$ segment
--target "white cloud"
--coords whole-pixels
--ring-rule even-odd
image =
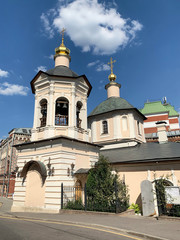
[[[44,72],[48,71],[46,70],[48,69],[44,66],[40,66],[36,68],[35,71],[35,72],[39,72],[40,70]]]
[[[102,63],[98,65],[96,69],[96,71],[100,72],[101,71],[106,71],[110,70],[110,66],[107,64]]]
[[[14,95],[21,95],[26,96],[29,90],[29,89],[30,88],[19,85],[15,84],[11,84],[7,82],[3,82],[5,83],[0,84],[0,95],[8,95],[6,96],[11,95],[11,96]]]
[[[8,77],[9,73],[8,72],[1,69],[0,70],[0,77]]]
[[[48,58],[52,60],[53,58],[54,60],[54,55],[52,53]]]
[[[58,10],[52,9],[47,12],[41,15],[41,19],[44,25],[46,32],[51,39],[54,35],[54,29],[61,31],[63,27],[66,28],[66,32],[73,42],[77,46],[81,47],[84,52],[92,51],[94,54],[109,55],[117,52],[120,48],[124,47],[133,40],[136,36],[137,32],[142,29],[142,25],[137,21],[123,18],[120,14],[116,9],[115,4],[108,5],[104,3],[100,3],[96,0],[85,0],[63,1],[61,0],[58,7],[56,9]]]
[[[96,61],[88,63],[87,67],[91,67],[98,64],[98,63],[101,61],[97,60]]]
[[[95,66],[96,70],[96,71],[100,72],[101,71],[106,71],[110,70],[110,66],[107,64],[100,62],[100,60],[95,60],[97,61],[91,62],[87,65],[87,67],[91,67]]]
[[[55,15],[53,13],[51,16],[52,11],[56,11],[52,9],[51,9],[45,14],[46,13],[42,13],[40,18],[42,23],[43,23],[43,25],[45,29],[46,33],[48,33],[48,37],[51,38],[55,37],[54,36],[54,30],[52,26],[51,25],[50,20],[49,18]]]

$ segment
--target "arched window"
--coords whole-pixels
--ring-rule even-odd
[[[83,103],[82,105],[82,102],[78,101],[76,105],[76,124],[78,128],[81,128],[81,125],[82,119],[80,119],[80,111],[82,107]]]
[[[128,125],[127,118],[128,117],[124,116],[122,118],[122,129],[123,131],[127,131],[128,129]]]
[[[67,99],[63,97],[61,97],[57,99],[56,102],[55,120],[55,125],[63,126],[67,126],[68,124],[68,115],[69,107],[69,103]]]
[[[42,99],[40,102],[41,112],[42,115],[40,119],[40,127],[42,127],[46,126],[47,116],[47,100],[46,99]]]
[[[102,123],[102,134],[107,134],[108,132],[108,124],[106,120],[105,119]]]

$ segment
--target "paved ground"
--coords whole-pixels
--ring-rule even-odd
[[[81,214],[77,213],[67,213],[55,214],[33,213],[10,213],[10,209],[12,201],[8,199],[4,199],[0,198],[0,202],[4,202],[0,210],[0,215],[9,215],[18,217],[22,218],[43,219],[51,221],[56,221],[76,223],[85,224],[89,226],[96,226],[98,225],[110,227],[111,229],[116,228],[128,231],[129,232],[137,232],[142,233],[146,235],[151,235],[171,240],[180,240],[180,220],[161,219],[157,220],[154,218],[138,216],[124,216],[112,214],[105,215],[101,214],[91,214],[85,213]],[[158,239],[157,237],[153,239]]]

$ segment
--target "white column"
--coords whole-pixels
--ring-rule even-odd
[[[82,114],[81,113],[82,121],[82,126],[81,127],[86,130],[87,130],[87,105],[86,98],[83,102],[83,105],[81,110]]]
[[[96,123],[97,125],[96,121],[93,121],[91,125],[91,130],[92,138],[92,142],[96,142],[97,136],[97,134]]]
[[[136,136],[135,130],[135,126],[134,123],[135,125],[135,121],[133,115],[133,114],[129,114],[129,124],[130,136],[131,138],[135,138]]]
[[[54,82],[52,82],[50,83],[49,96],[48,106],[47,113],[47,126],[51,126],[55,125],[52,123],[54,123],[54,119],[53,116],[54,118],[53,109],[54,111],[53,107],[53,103],[54,87]]]
[[[72,97],[71,108],[69,108],[69,118],[71,119],[70,123],[70,127],[75,127],[76,125],[76,109],[75,94],[75,86],[73,83],[72,88]]]
[[[113,125],[114,135],[114,139],[116,139],[121,138],[121,134],[120,121],[120,116],[116,115],[117,116],[113,116]]]
[[[35,129],[40,126],[38,126],[39,121],[38,116],[39,118],[39,108],[41,107],[38,107],[38,98],[36,94],[35,95],[35,99],[34,114],[34,119],[33,128]]]

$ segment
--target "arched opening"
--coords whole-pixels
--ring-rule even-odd
[[[28,171],[33,167],[31,166],[35,166],[37,170],[40,174],[42,179],[42,185],[43,185],[45,181],[47,176],[47,173],[46,166],[44,165],[45,164],[39,161],[35,161],[31,160],[32,161],[27,162],[24,166],[21,172],[21,173],[20,177],[24,177],[23,178],[25,181]]]
[[[30,162],[26,163],[21,173],[21,177],[23,177],[23,182],[26,178],[26,187],[25,202],[25,206],[28,207],[42,207],[44,206],[45,194],[45,181],[47,174],[46,168],[44,164],[42,162],[38,161],[28,161]]]
[[[169,186],[173,186],[172,181],[171,183],[168,179],[160,178],[161,179],[157,179],[153,182],[155,183],[155,187],[157,203],[158,207],[159,215],[166,214],[167,212],[166,206],[166,202],[165,187]]]
[[[82,119],[80,119],[80,111],[82,107],[83,103],[82,105],[82,102],[78,101],[76,105],[76,126],[79,128],[81,128],[81,125]]]
[[[82,184],[80,180],[77,180],[75,186],[75,200],[81,200],[82,196]]]
[[[69,106],[69,102],[66,98],[62,97],[61,97],[56,100],[55,118],[55,125],[63,126],[67,126],[68,124],[68,118]]]
[[[40,127],[42,127],[46,126],[47,116],[47,100],[46,99],[42,99],[40,102],[41,114],[42,115],[40,119]]]
[[[106,120],[105,119],[102,123],[102,134],[107,134],[108,132],[108,124]]]

